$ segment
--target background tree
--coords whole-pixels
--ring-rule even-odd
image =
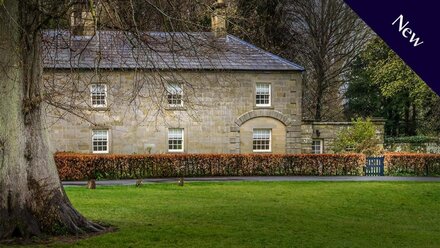
[[[109,18],[103,18],[101,24],[107,28],[121,30],[127,29],[127,27],[144,31],[160,31],[179,32],[202,31],[210,31],[210,21],[213,5],[216,2],[212,0],[182,0],[178,1],[156,0],[107,0],[103,5],[102,12]],[[128,16],[132,18],[123,18]]]
[[[346,94],[347,101],[346,106],[346,113],[349,117],[362,116],[383,116],[387,121],[386,126],[386,134],[389,136],[409,136],[418,134],[435,135],[439,135],[440,127],[439,107],[440,99],[384,42],[379,38],[375,38],[369,42],[365,49],[357,58],[353,64]]]
[[[232,0],[230,3],[232,11],[229,24],[229,32],[251,42],[261,48],[286,58],[293,54],[290,50],[292,47],[293,38],[290,33],[286,12],[287,0]]]
[[[310,0],[290,0],[286,8],[287,16],[291,31],[293,51],[298,52],[293,57],[307,69],[304,80],[303,102],[305,118],[312,118],[318,121],[323,120],[336,120],[342,118],[342,99],[341,88],[345,81],[347,73],[353,60],[369,38],[370,34],[369,30],[359,17],[346,5],[341,0],[324,0],[320,1]]]

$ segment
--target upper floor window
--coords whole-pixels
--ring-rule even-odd
[[[173,128],[168,130],[168,150],[171,152],[183,152],[184,150],[184,129],[178,128]]]
[[[166,89],[167,91],[167,98],[168,104],[172,107],[184,106],[183,105],[183,99],[182,101],[183,95],[183,90],[181,84],[177,83],[171,83],[169,84],[168,84]]]
[[[315,154],[322,154],[323,152],[323,140],[321,139],[316,139],[312,141],[312,153]]]
[[[256,152],[270,152],[271,150],[271,129],[254,129],[253,132],[253,151]]]
[[[92,152],[95,153],[108,153],[109,151],[109,137],[108,130],[102,129],[104,130],[92,130]]]
[[[271,84],[267,83],[257,83],[256,86],[256,106],[271,106]]]
[[[91,104],[93,108],[106,107],[107,105],[107,85],[105,84],[92,84],[90,89],[91,91]]]

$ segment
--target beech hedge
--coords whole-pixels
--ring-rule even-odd
[[[385,156],[385,174],[393,176],[402,176],[406,175],[411,176],[440,176],[440,154],[429,154],[407,153],[386,153]]]
[[[286,155],[264,154],[165,154],[143,155],[100,155],[65,153],[56,153],[55,160],[61,180],[108,179],[126,179],[170,177],[235,176],[313,176],[362,175],[365,162],[365,156],[361,154],[293,154]]]

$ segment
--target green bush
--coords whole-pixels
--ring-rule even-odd
[[[383,151],[379,145],[379,141],[376,136],[376,128],[370,118],[364,119],[358,118],[352,121],[353,125],[344,130],[342,130],[338,133],[336,138],[333,144],[333,150],[337,153],[343,153],[347,152],[362,153],[368,156],[378,155]]]

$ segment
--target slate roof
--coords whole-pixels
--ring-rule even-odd
[[[108,69],[133,69],[137,68],[148,69],[171,69],[194,70],[230,70],[265,71],[301,71],[305,68],[258,48],[230,34],[224,37],[215,37],[213,33],[207,32],[179,33],[157,32],[148,32],[142,33],[142,39],[135,39],[132,34],[121,31],[99,31],[94,37],[72,36],[68,31],[48,30],[43,33],[43,62],[44,68],[61,69],[91,69],[95,68]]]

